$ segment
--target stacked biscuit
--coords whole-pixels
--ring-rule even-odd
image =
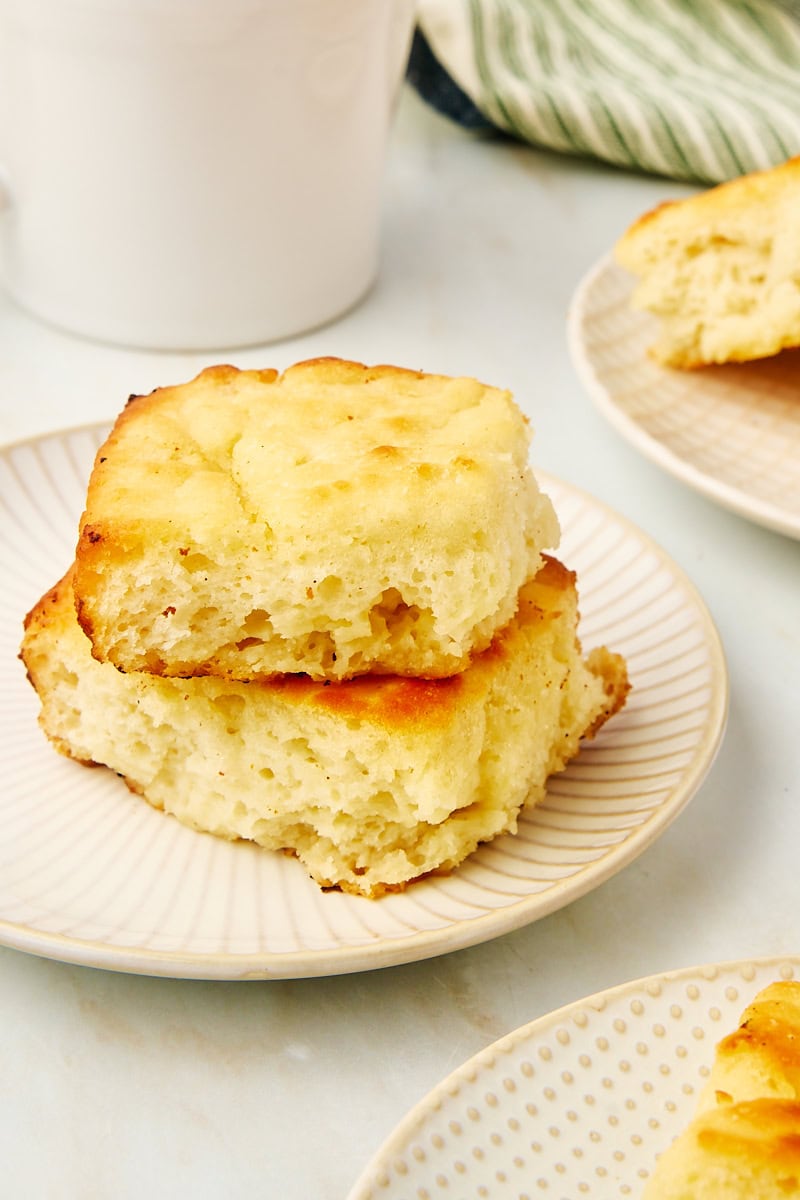
[[[645,1190],[643,1200],[783,1200],[787,1197],[800,1197],[800,982],[781,980],[762,990],[742,1015],[740,1027],[718,1045],[708,1084],[701,1096],[698,1111],[686,1129],[661,1156]]]
[[[623,659],[600,648],[584,661],[577,638],[575,575],[543,553],[558,544],[558,520],[528,468],[529,428],[508,393],[471,381],[321,358],[278,373],[211,367],[187,384],[132,398],[95,459],[73,567],[27,616],[22,656],[42,704],[41,726],[60,750],[80,761],[107,764],[150,802],[197,829],[294,853],[318,883],[374,897],[432,871],[451,870],[481,842],[515,828],[520,807],[543,796],[547,777],[577,753],[580,741],[623,704],[628,687]]]
[[[658,334],[651,353],[660,364],[687,369],[718,363],[749,361],[776,354],[783,349],[800,346],[800,288],[796,265],[800,256],[800,158],[794,158],[772,169],[748,174],[676,202],[667,202],[636,220],[614,247],[618,263],[637,277],[632,304],[658,317]]]

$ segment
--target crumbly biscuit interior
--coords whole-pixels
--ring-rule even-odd
[[[616,246],[617,260],[639,278],[632,298],[633,306],[653,313],[660,321],[651,353],[665,365],[688,367],[760,358],[800,343],[800,227],[795,216],[800,198],[800,167],[792,163],[760,176],[748,176],[682,201],[665,204],[636,222]]]

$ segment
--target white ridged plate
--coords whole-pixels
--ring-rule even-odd
[[[634,688],[627,706],[550,786],[546,802],[523,817],[519,832],[483,847],[450,877],[425,880],[377,902],[318,889],[295,860],[242,843],[232,844],[188,830],[129,793],[120,780],[104,769],[89,770],[56,754],[37,727],[38,703],[17,658],[23,615],[71,562],[91,462],[105,430],[91,428],[54,434],[0,451],[0,497],[5,508],[0,536],[0,567],[4,581],[0,610],[0,709],[5,747],[0,766],[0,943],[63,960],[127,971],[200,978],[293,977],[342,973],[422,959],[484,941],[552,912],[610,877],[650,845],[693,795],[714,758],[725,724],[728,679],[719,640],[705,607],[683,574],[642,532],[585,494],[552,478],[539,477],[556,504],[565,531],[559,556],[579,574],[584,649],[603,642],[626,655]]]
[[[661,367],[647,353],[655,337],[655,318],[629,307],[634,279],[606,256],[581,282],[572,301],[569,324],[570,348],[575,368],[601,413],[640,452],[689,486],[754,522],[800,539],[800,351],[787,351],[771,359],[685,371]]]
[[[407,1115],[362,1173],[347,1200],[431,1200],[438,1196],[474,1200],[637,1200],[658,1156],[688,1123],[709,1073],[716,1043],[739,1026],[741,1013],[759,991],[775,980],[800,978],[800,958],[792,956],[704,966],[649,977],[593,995],[533,1021],[480,1052],[443,1081]]]

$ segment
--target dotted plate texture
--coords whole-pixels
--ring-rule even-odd
[[[713,1061],[715,1043],[738,1026],[741,1012],[760,989],[775,980],[800,976],[800,958],[790,957],[693,968],[636,981],[584,999],[526,1025],[482,1051],[435,1088],[403,1121],[359,1179],[347,1200],[569,1200],[613,1200],[639,1197],[657,1156],[689,1122]]]
[[[571,306],[569,325],[570,349],[575,369],[601,413],[636,449],[677,478],[723,506],[759,524],[800,539],[800,351],[786,351],[770,359],[686,371],[662,367],[649,356],[648,349],[655,339],[656,318],[630,308],[634,279],[607,256],[580,283]]]
[[[609,723],[564,774],[553,779],[544,803],[523,815],[517,835],[501,837],[481,848],[451,876],[427,879],[377,901],[319,890],[296,860],[243,843],[230,843],[187,829],[136,797],[108,770],[89,770],[55,753],[37,726],[38,702],[17,658],[24,614],[61,575],[72,559],[90,466],[105,430],[90,428],[55,434],[0,450],[0,565],[5,583],[0,598],[0,712],[6,745],[0,766],[0,944],[84,965],[175,977],[218,978],[282,978],[336,974],[414,961],[486,941],[552,912],[609,878],[649,846],[696,792],[713,760],[724,730],[728,695],[727,672],[717,633],[702,601],[678,567],[641,531],[585,494],[553,478],[539,476],[558,509],[564,532],[559,556],[579,574],[584,649],[604,642],[627,657],[634,690],[624,711]]]

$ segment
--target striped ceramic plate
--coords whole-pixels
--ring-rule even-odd
[[[319,891],[296,861],[243,844],[231,844],[189,830],[135,798],[111,772],[84,768],[55,754],[37,727],[37,703],[17,656],[23,614],[62,573],[71,559],[91,461],[105,431],[91,427],[49,436],[0,451],[0,488],[4,509],[0,546],[0,564],[5,582],[0,603],[0,713],[6,742],[0,770],[0,943],[38,954],[117,970],[200,978],[293,977],[342,973],[421,959],[484,941],[542,917],[595,887],[644,851],[686,804],[702,781],[721,741],[727,706],[727,674],[718,636],[702,602],[681,572],[642,532],[573,487],[541,475],[559,511],[564,533],[560,557],[579,573],[584,648],[603,642],[626,655],[634,688],[627,706],[551,785],[546,801],[523,818],[518,834],[487,844],[450,877],[427,880],[378,901]]]
[[[607,256],[586,277],[577,290],[570,312],[570,346],[575,367],[602,414],[642,453],[693,488],[752,521],[800,539],[800,351],[789,351],[763,361],[684,371],[661,367],[646,352],[654,337],[654,318],[629,307],[634,279]]]

